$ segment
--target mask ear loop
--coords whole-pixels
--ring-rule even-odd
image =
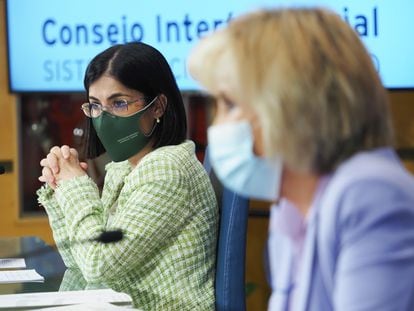
[[[145,111],[146,110],[153,104],[158,97],[157,95],[153,100],[144,107],[135,113],[134,114]]]
[[[154,121],[154,125],[151,130],[148,134],[143,133],[143,134],[145,137],[149,137],[152,136],[153,132],[155,131],[155,129],[160,122],[160,119],[158,118],[157,118],[155,123]]]
[[[152,135],[155,130],[155,129],[160,122],[160,120],[157,116],[156,121],[155,123],[154,121],[154,126],[152,128],[149,133],[145,134],[145,133],[142,134],[146,137],[148,137],[152,136]],[[155,101],[158,97],[157,95],[151,102],[142,109],[139,111],[143,111],[145,110],[155,102]]]

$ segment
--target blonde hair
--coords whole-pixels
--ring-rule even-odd
[[[224,31],[219,31],[206,39],[194,52],[199,57],[190,68],[191,74],[209,89],[214,89],[218,81],[214,78],[217,67],[213,65],[229,53],[236,68],[234,78],[239,86],[240,96],[256,113],[261,123],[266,155],[270,156],[281,155],[287,165],[301,171],[320,173],[331,172],[340,162],[361,150],[366,150],[392,144],[392,133],[387,94],[374,67],[370,56],[355,31],[336,14],[324,9],[286,9],[257,11],[235,19]]]

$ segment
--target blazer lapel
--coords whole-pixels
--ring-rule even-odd
[[[125,178],[131,171],[131,168],[129,164],[124,162],[116,163],[112,162],[108,169],[103,190],[101,199],[104,209],[109,210],[113,206],[119,195],[121,191],[124,184]]]

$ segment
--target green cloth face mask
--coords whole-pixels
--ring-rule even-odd
[[[156,98],[147,105],[146,107],[129,116],[125,117],[116,116],[104,111],[97,117],[92,119],[92,123],[101,142],[111,158],[114,162],[118,162],[126,160],[139,152],[147,145],[156,126],[157,123],[155,123],[149,134],[144,134],[139,127],[139,122],[142,116],[148,107],[152,105]]]

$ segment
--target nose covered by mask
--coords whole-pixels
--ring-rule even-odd
[[[269,159],[256,156],[253,151],[253,137],[250,124],[246,121],[216,125],[209,127],[208,132],[209,155],[212,166],[216,174],[222,183],[228,188],[242,196],[252,198],[269,201],[273,201],[279,198],[280,187],[282,171],[282,163],[281,158]]]
[[[131,115],[126,117],[115,116],[105,111],[102,112],[100,116],[91,119],[96,132],[100,140],[111,159],[115,162],[123,161],[133,156],[145,147],[148,143],[157,123],[155,123],[150,133],[144,134],[139,127],[139,121],[147,109],[154,101],[154,100],[142,109]]]

